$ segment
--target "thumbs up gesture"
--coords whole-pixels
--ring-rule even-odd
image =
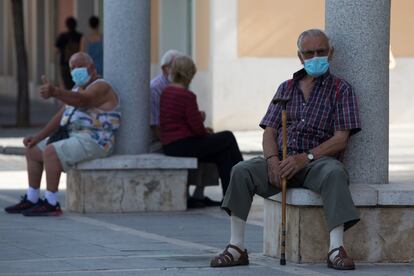
[[[42,83],[43,83],[40,88],[40,94],[43,99],[47,99],[56,95],[56,90],[57,90],[55,86],[51,84],[45,75],[43,75],[42,78]]]

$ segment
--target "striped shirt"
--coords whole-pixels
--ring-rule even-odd
[[[60,123],[62,126],[67,124],[70,117],[70,120],[68,126],[69,132],[81,133],[85,133],[99,145],[103,149],[107,152],[112,151],[115,141],[115,133],[120,125],[121,114],[120,109],[120,104],[118,95],[116,93],[118,100],[118,105],[113,110],[109,111],[102,110],[94,107],[86,108],[78,108],[74,111],[75,107],[68,105],[65,106],[65,110]],[[100,82],[107,82],[102,79],[98,79],[88,85],[88,87]],[[73,93],[78,93],[79,87],[75,86],[72,90]],[[72,117],[69,116],[73,113]]]
[[[151,80],[150,86],[151,92],[151,104],[150,125],[152,126],[156,126],[160,124],[160,99],[162,91],[167,87],[170,83],[166,77],[161,73]]]
[[[350,84],[328,72],[322,76],[316,79],[313,88],[307,101],[305,101],[303,94],[299,86],[299,81],[307,74],[303,69],[293,74],[293,79],[282,83],[279,87],[274,98],[288,98],[292,99],[287,103],[287,142],[288,154],[294,154],[304,152],[316,147],[332,137],[335,131],[346,130],[350,130],[350,134],[352,135],[360,131],[361,127],[356,96]],[[280,151],[282,148],[281,105],[270,103],[266,114],[260,123],[260,127],[264,128],[269,127],[277,130],[277,143]]]
[[[162,144],[165,145],[185,138],[194,137],[202,137],[207,135],[206,129],[205,129],[202,116],[198,108],[196,96],[194,93],[186,89],[173,86],[168,86],[162,93],[160,101],[160,139]]]

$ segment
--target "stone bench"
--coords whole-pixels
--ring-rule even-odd
[[[127,212],[150,211],[177,211],[186,210],[188,170],[197,168],[197,158],[168,157],[161,154],[142,154],[140,155],[116,155],[105,158],[79,163],[75,168],[69,171],[67,177],[66,210],[84,213],[89,212]]]
[[[344,241],[348,254],[357,261],[372,262],[414,262],[414,248],[412,244],[414,237],[414,184],[394,184],[368,185],[356,184],[350,186],[353,199],[361,217],[361,221],[349,230],[345,232]],[[317,194],[307,189],[295,188],[288,190],[287,194],[286,257],[288,261],[299,263],[318,262],[325,262],[329,244],[329,236],[324,218],[321,197]],[[281,201],[281,193],[273,197],[264,200],[264,255],[280,258]]]

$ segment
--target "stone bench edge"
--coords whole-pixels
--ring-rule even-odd
[[[353,199],[356,206],[393,206],[397,207],[402,206],[414,206],[414,184],[351,184],[350,188]],[[294,188],[287,191],[287,204],[297,206],[322,206],[322,201],[320,195],[304,188]],[[281,193],[265,199],[274,202],[281,202],[282,200]]]
[[[197,158],[179,157],[173,157],[155,153],[151,153],[149,154],[127,155],[113,155],[108,157],[82,162],[76,165],[75,169],[83,171],[86,170],[121,170],[158,169],[180,169],[184,170],[193,169],[197,169]]]

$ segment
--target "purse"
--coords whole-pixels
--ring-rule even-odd
[[[68,126],[70,122],[70,120],[77,108],[75,108],[71,113],[69,116],[67,121],[65,125],[59,127],[53,134],[49,136],[48,140],[46,142],[47,145],[51,143],[52,143],[69,138],[69,135]]]

